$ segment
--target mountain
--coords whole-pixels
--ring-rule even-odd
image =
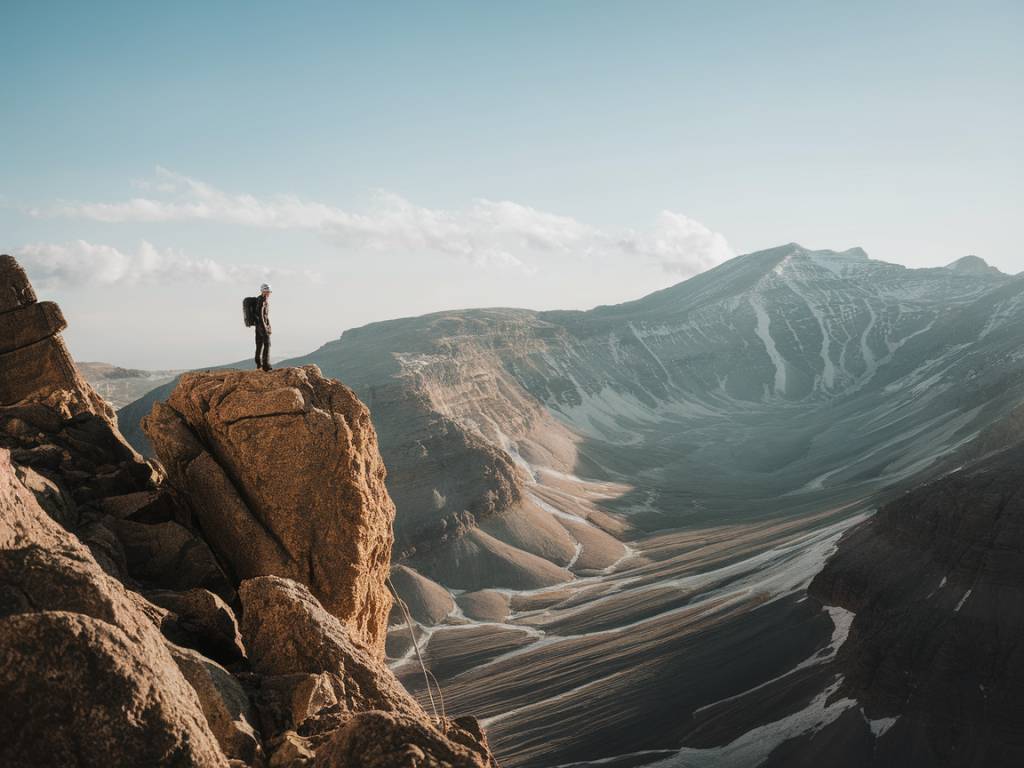
[[[969,255],[963,257],[948,265],[945,268],[962,273],[985,274],[1002,274],[997,268],[989,265],[980,257],[973,255]]]
[[[809,730],[837,688],[833,667],[852,619],[848,609],[808,597],[807,587],[846,531],[869,517],[877,505],[950,470],[947,462],[1007,421],[1024,396],[1024,281],[968,262],[932,269],[911,269],[870,259],[862,250],[814,251],[790,244],[737,258],[677,285],[631,302],[584,311],[464,310],[370,324],[283,365],[314,365],[349,384],[371,409],[396,506],[396,560],[425,579],[414,584],[418,599],[452,607],[443,619],[424,609],[416,632],[451,710],[480,713],[503,766],[679,764],[756,765]],[[395,626],[388,647],[399,675],[411,689],[424,696],[409,644]],[[133,423],[167,392],[159,390],[120,412],[122,427],[134,442]]]
[[[1018,429],[1014,446],[994,452],[901,496],[841,541],[837,553],[810,585],[811,595],[855,613],[849,635],[835,661],[839,677],[835,695],[840,701],[857,702],[858,714],[837,719],[825,731],[797,738],[780,748],[781,765],[843,764],[972,766],[1014,766],[1024,762],[1024,745],[1020,731],[1020,694],[1024,686],[1024,661],[1017,642],[1024,628],[1024,488],[1019,470],[1024,459],[1024,433]],[[861,763],[852,763],[848,746],[860,745]],[[793,759],[811,753],[816,759]]]
[[[79,362],[77,365],[80,372],[95,390],[115,408],[120,408],[133,402],[153,389],[173,380],[182,371],[172,370],[151,371],[138,369],[128,369],[102,362]]]

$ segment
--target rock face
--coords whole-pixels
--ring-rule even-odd
[[[351,640],[347,629],[318,603],[303,584],[276,577],[261,577],[243,582],[239,591],[243,607],[243,634],[255,670],[263,676],[263,688],[269,694],[261,699],[265,711],[264,720],[295,730],[307,739],[305,744],[316,748],[316,765],[326,768],[387,768],[391,766],[424,765],[458,768],[486,768],[493,763],[484,735],[474,718],[431,720],[378,657]]]
[[[899,497],[845,537],[835,555],[811,585],[811,593],[827,603],[839,605],[857,613],[849,637],[836,659],[846,678],[840,693],[859,700],[866,720],[888,724],[864,766],[1008,766],[1024,764],[1024,709],[1019,696],[1024,687],[1024,659],[1019,640],[1024,634],[1024,488],[1021,481],[1024,444],[1017,444]],[[863,720],[858,718],[850,727],[868,730]],[[830,757],[815,764],[834,764]]]
[[[82,545],[48,516],[14,476],[8,452],[0,448],[0,698],[9,703],[0,714],[0,765],[41,765],[126,766],[139,765],[222,766],[227,764],[208,726],[194,690],[181,675],[142,599],[105,574]]]
[[[188,498],[197,526],[237,580],[273,574],[305,583],[332,614],[339,618],[357,638],[374,648],[382,649],[391,599],[385,585],[391,554],[394,507],[385,487],[385,470],[368,410],[345,385],[323,378],[315,365],[266,373],[233,371],[185,374],[166,404],[158,403],[143,424],[174,485]]]
[[[43,402],[56,407],[65,417],[84,412],[99,414],[113,424],[115,418],[112,409],[85,382],[79,374],[59,334],[67,324],[58,306],[50,302],[37,303],[36,295],[24,271],[12,256],[2,255],[0,259],[0,372],[0,407],[29,402]]]

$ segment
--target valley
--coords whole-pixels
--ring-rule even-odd
[[[979,454],[979,442],[1024,399],[1024,284],[969,256],[945,268],[913,270],[872,260],[862,251],[811,251],[792,244],[744,256],[635,302],[581,312],[538,312],[510,309],[467,310],[365,325],[286,365],[314,365],[351,386],[371,409],[397,510],[395,560],[409,571],[398,586],[412,613],[420,650],[439,683],[448,712],[480,715],[502,765],[622,768],[777,764],[796,741],[857,717],[871,740],[885,737],[887,721],[866,715],[857,698],[841,693],[843,674],[837,666],[855,615],[807,590],[848,531],[858,531],[879,507]],[[431,700],[399,613],[393,611],[387,647],[398,676],[426,705]],[[169,384],[120,411],[121,429],[142,450],[137,420],[169,392]]]

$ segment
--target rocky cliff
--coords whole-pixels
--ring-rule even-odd
[[[382,648],[391,599],[385,585],[391,557],[394,506],[383,483],[386,475],[368,410],[347,387],[322,377],[314,365],[255,375],[237,371],[186,374],[166,403],[157,403],[143,425],[197,527],[235,581],[263,575],[284,576],[307,584],[322,604],[362,642]]]
[[[810,593],[826,604],[839,606],[855,613],[849,636],[835,659],[843,678],[834,696],[859,702],[863,716],[839,720],[818,734],[802,738],[780,749],[778,765],[932,766],[1016,766],[1024,763],[1024,709],[1019,696],[1024,687],[1024,657],[1019,644],[1024,628],[1024,489],[1021,479],[1024,446],[1018,442],[901,496],[842,539],[837,553],[811,584]]]
[[[493,763],[483,733],[473,718],[430,717],[384,665],[382,641],[390,600],[385,584],[391,549],[393,506],[384,487],[384,470],[367,410],[350,391],[312,368],[190,377],[146,424],[170,472],[142,460],[123,440],[101,398],[83,381],[57,335],[64,323],[56,306],[37,304],[25,274],[6,256],[0,291],[5,351],[0,377],[0,697],[10,704],[0,710],[0,763],[6,765],[157,766],[311,766],[341,768],[425,765],[482,768]]]

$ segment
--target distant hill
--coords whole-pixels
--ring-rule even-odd
[[[134,401],[153,389],[174,379],[182,371],[174,370],[159,370],[155,371],[125,368],[103,362],[79,362],[77,367],[94,389],[117,409],[121,408]]]

